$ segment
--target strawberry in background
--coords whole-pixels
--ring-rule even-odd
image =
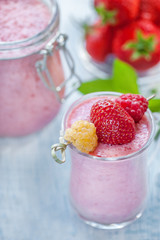
[[[110,48],[111,42],[111,35],[110,26],[102,24],[101,20],[97,20],[96,23],[90,26],[86,25],[84,27],[85,31],[86,49],[87,51],[94,60],[101,62],[103,62],[107,56],[110,51],[111,47]]]
[[[160,29],[160,0],[141,0],[140,7],[140,16],[141,18],[149,20],[153,22],[159,26]]]
[[[139,10],[140,4],[140,0],[94,0],[94,5],[96,10],[98,14],[102,19],[103,22],[106,23],[116,26],[119,26],[128,23],[132,20],[138,17]]]
[[[132,22],[123,28],[119,29],[115,35],[113,43],[113,51],[116,56],[120,59],[124,61],[129,63],[131,65],[137,70],[141,71],[146,70],[152,67],[157,64],[160,60],[160,29],[155,25],[151,22],[147,20],[140,20]]]

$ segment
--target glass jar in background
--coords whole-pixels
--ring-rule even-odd
[[[80,83],[79,79],[74,73],[74,66],[73,61],[66,47],[66,42],[67,36],[58,32],[59,28],[59,10],[56,1],[52,0],[39,1],[37,0],[30,0],[26,1],[16,0],[11,1],[7,0],[1,1],[0,16],[2,29],[0,35],[0,137],[7,137],[25,136],[39,130],[47,124],[56,116],[65,97],[65,84],[75,75],[76,79],[75,85]],[[62,62],[66,64],[69,77],[66,76],[64,66]]]

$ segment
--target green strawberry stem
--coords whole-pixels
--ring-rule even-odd
[[[92,28],[92,27],[86,23],[82,23],[82,27],[84,31],[85,35],[89,33],[91,33],[89,32],[93,30],[91,30]]]
[[[95,8],[95,9],[99,16],[101,17],[103,25],[104,24],[109,23],[113,25],[117,24],[116,23],[116,16],[118,11],[116,10],[107,10],[104,5],[105,4],[100,4],[96,7]]]
[[[90,34],[94,33],[95,30],[102,26],[102,24],[100,23],[96,25],[90,25],[85,22],[83,23],[81,24],[83,25],[81,25],[84,31],[84,35],[87,36],[85,35]]]
[[[151,58],[151,52],[152,54],[155,50],[157,43],[156,38],[155,40],[155,35],[152,35],[152,34],[146,37],[143,34],[140,30],[137,30],[136,35],[137,40],[127,42],[124,46],[123,49],[126,50],[133,50],[133,52],[131,56],[131,60],[134,61],[140,58],[140,57],[144,57],[146,60],[150,60]]]

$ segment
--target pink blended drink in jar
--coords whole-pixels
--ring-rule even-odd
[[[0,5],[0,21],[1,25],[0,38],[0,136],[3,137],[7,136],[11,137],[27,135],[36,131],[42,128],[56,116],[60,107],[60,103],[56,97],[55,92],[47,88],[41,80],[36,69],[37,62],[47,56],[45,63],[51,77],[51,83],[53,80],[55,86],[60,85],[64,80],[64,75],[59,52],[55,51],[45,56],[39,52],[45,48],[46,44],[56,35],[59,23],[59,14],[57,6],[54,1],[47,1],[46,5],[44,1],[34,0],[1,0]],[[63,90],[59,94],[63,96]]]
[[[133,140],[125,144],[106,144],[99,142],[95,150],[88,154],[82,152],[78,150],[71,144],[69,146],[71,154],[72,166],[71,170],[70,187],[71,201],[78,214],[89,224],[96,227],[105,229],[120,228],[125,226],[129,223],[141,216],[144,209],[147,197],[147,191],[148,187],[147,182],[147,149],[153,137],[153,119],[148,109],[147,111],[139,122],[135,124],[135,136]],[[87,94],[71,106],[64,118],[64,129],[70,128],[75,121],[84,120],[91,122],[90,112],[92,107],[98,100],[106,98],[113,101],[120,96],[116,93],[102,92],[101,93]]]

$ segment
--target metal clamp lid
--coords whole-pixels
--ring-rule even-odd
[[[37,61],[35,67],[36,65],[37,72],[40,78],[46,87],[54,92],[58,100],[58,101],[62,102],[81,85],[81,80],[79,76],[75,73],[75,66],[74,61],[69,51],[66,47],[66,42],[68,38],[69,37],[65,34],[59,33],[45,46],[45,48],[40,51],[40,54],[44,56],[43,57],[42,59]],[[70,73],[68,77],[66,78],[64,82],[57,86],[55,86],[54,82],[50,73],[47,66],[47,57],[54,54],[54,51],[58,51],[61,50],[63,54],[65,62],[67,65],[69,69]],[[65,87],[67,83],[72,80],[72,85],[71,90],[65,95],[67,96],[61,97],[60,94],[61,90]]]
[[[65,151],[67,147],[70,143],[69,142],[65,142],[64,138],[63,137],[63,131],[61,130],[60,132],[59,143],[55,144],[51,146],[51,154],[53,158],[57,163],[61,164],[65,162],[66,160],[65,155]],[[63,159],[58,158],[56,152],[60,150],[61,152],[61,158]]]

